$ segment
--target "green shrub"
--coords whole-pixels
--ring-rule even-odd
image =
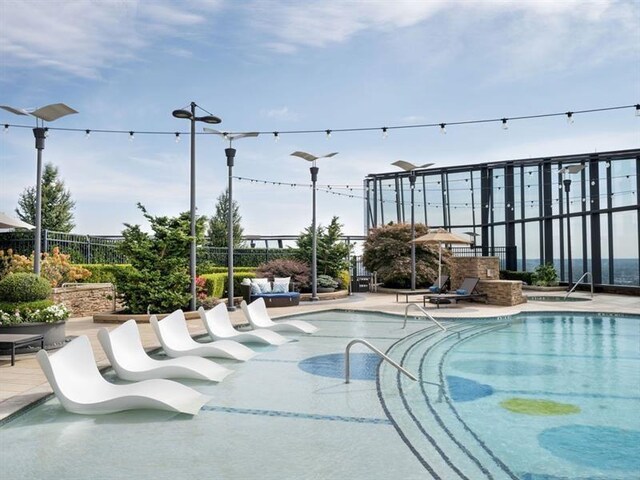
[[[213,273],[200,276],[205,279],[207,295],[218,298],[223,298],[227,296],[227,281],[228,277],[227,273]],[[241,291],[241,283],[244,278],[255,278],[256,274],[252,272],[234,272],[233,281],[234,279],[234,296],[238,296]]]
[[[534,274],[534,284],[541,286],[554,286],[558,284],[558,278],[557,273],[553,264],[548,263],[546,264],[540,265],[535,269]]]
[[[80,264],[76,265],[85,269],[91,272],[91,276],[81,281],[81,283],[89,282],[90,283],[110,283],[117,284],[117,272],[122,271],[132,271],[133,269],[132,264]]]
[[[229,267],[223,266],[217,266],[209,264],[204,264],[206,265],[198,266],[197,269],[198,275],[217,273],[227,273]],[[247,272],[255,272],[256,268],[254,267],[234,267],[234,273]]]
[[[507,280],[515,280],[524,282],[529,285],[533,285],[534,281],[534,272],[519,271],[515,271],[501,270],[500,273],[500,279]]]
[[[334,289],[338,287],[338,282],[336,281],[331,277],[327,275],[322,274],[317,276],[317,286],[321,288],[334,288]]]
[[[48,323],[53,323],[66,320],[70,314],[69,310],[62,304],[55,304],[49,300],[40,300],[40,301],[16,303],[0,303],[0,325],[11,325],[23,323],[37,323],[41,322]]]
[[[351,279],[350,274],[348,270],[341,270],[337,279],[339,285],[338,286],[339,289],[347,289],[349,285]]]
[[[50,296],[52,290],[50,284],[44,279],[32,273],[16,273],[6,276],[0,283],[0,300],[10,302],[26,302],[38,300],[43,300]]]
[[[317,250],[317,270],[318,274],[324,274],[333,277],[337,277],[340,271],[349,268],[349,264],[347,259],[353,247],[342,240],[342,224],[339,223],[337,216],[334,216],[327,227],[319,226],[316,228]],[[313,236],[311,227],[307,227],[300,235],[297,241],[298,251],[296,255],[297,259],[311,265],[312,257],[312,242]]]

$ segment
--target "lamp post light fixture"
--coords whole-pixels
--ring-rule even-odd
[[[233,141],[238,139],[258,136],[259,132],[250,132],[233,134],[210,129],[205,127],[204,132],[219,135],[225,140],[229,141],[229,147],[225,149],[228,169],[228,228],[227,236],[228,256],[228,298],[227,311],[235,311],[234,298],[234,286],[233,282],[234,272],[234,262],[233,257],[234,253],[233,218],[233,199],[232,188],[233,184],[232,180],[234,161],[236,151],[232,146]]]
[[[570,208],[570,193],[571,179],[569,178],[569,174],[575,174],[581,172],[585,167],[585,165],[570,165],[560,169],[558,173],[562,175],[564,188],[566,196],[567,231],[567,247],[568,269],[568,288],[570,291],[572,284],[572,263],[571,240],[571,231]]]
[[[196,308],[196,199],[195,195],[196,191],[195,158],[195,123],[199,121],[210,124],[217,124],[221,123],[221,119],[211,114],[199,117],[195,115],[195,111],[196,107],[201,108],[194,102],[190,102],[190,110],[182,109],[172,111],[173,118],[186,119],[190,121],[190,234],[191,238],[190,253],[190,276],[191,280],[190,287],[190,291],[191,297],[189,307],[193,312]]]
[[[24,115],[31,116],[36,118],[36,126],[33,130],[35,141],[35,146],[37,153],[36,205],[35,220],[34,249],[34,274],[40,275],[41,263],[42,207],[42,152],[45,147],[45,141],[47,129],[44,126],[44,122],[50,122],[67,115],[79,113],[77,111],[62,103],[57,104],[52,104],[33,110],[29,110],[6,106],[0,106],[3,109],[17,115]]]
[[[316,165],[316,160],[323,158],[331,158],[339,153],[335,152],[320,156],[315,156],[306,152],[296,151],[290,155],[301,158],[312,163],[310,169],[312,184],[312,263],[311,267],[312,283],[312,290],[311,301],[315,301],[319,300],[317,293],[317,240],[316,217],[316,185],[319,169]]]
[[[416,177],[416,170],[429,168],[435,164],[430,163],[419,166],[414,165],[409,162],[401,160],[396,161],[391,164],[409,172],[410,190],[411,194],[410,198],[411,206],[411,290],[416,290],[416,269],[415,234],[415,219],[414,196]]]

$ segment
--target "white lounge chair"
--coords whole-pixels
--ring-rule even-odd
[[[318,328],[307,322],[299,320],[286,320],[275,322],[272,321],[268,314],[266,306],[262,298],[258,298],[249,305],[243,300],[241,303],[241,308],[247,319],[254,329],[269,329],[275,331],[286,331],[299,332],[311,334],[317,332]]]
[[[82,414],[104,414],[135,409],[157,409],[196,415],[202,406],[208,402],[210,398],[180,383],[164,379],[156,379],[121,385],[113,384],[104,379],[98,370],[88,337],[83,335],[74,339],[57,352],[50,355],[44,350],[37,352],[36,357],[52,388],[64,408],[70,412]]]
[[[242,344],[232,340],[222,340],[206,343],[201,343],[193,340],[189,332],[184,315],[183,310],[177,310],[158,322],[156,315],[150,316],[150,322],[166,354],[171,357],[180,357],[189,355],[193,355],[203,357],[216,357],[233,359],[241,361],[246,361],[256,355],[254,351]]]
[[[198,309],[201,319],[211,338],[215,340],[221,340],[228,339],[237,341],[243,343],[261,343],[271,345],[282,345],[290,340],[272,330],[264,329],[259,329],[246,332],[240,332],[235,329],[232,324],[225,304],[222,303],[211,309],[206,312],[202,306]]]
[[[160,360],[152,358],[145,352],[135,320],[129,320],[111,331],[104,328],[99,329],[97,336],[110,362],[118,377],[130,381],[138,381],[156,378],[187,378],[220,382],[233,371],[204,358],[195,356],[189,356]]]

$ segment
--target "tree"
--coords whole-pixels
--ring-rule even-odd
[[[385,286],[396,288],[408,288],[410,284],[411,272],[411,226],[407,224],[390,224],[371,229],[364,244],[363,259],[364,266],[371,272],[376,271],[379,280],[383,282]],[[416,244],[416,278],[418,287],[433,283],[438,275],[438,246]],[[423,224],[415,224],[416,238],[428,233],[428,228]],[[444,249],[442,254],[443,264],[447,264],[450,253]]]
[[[62,232],[70,232],[75,226],[72,212],[75,207],[75,203],[71,198],[71,192],[65,189],[65,183],[59,178],[59,169],[50,163],[46,163],[42,177],[42,200],[41,223],[43,229]],[[35,226],[36,221],[36,186],[25,188],[18,201],[18,207],[15,211],[20,219]]]
[[[328,227],[318,226],[316,231],[317,241],[317,275],[324,274],[335,278],[339,277],[340,271],[349,269],[347,258],[352,247],[340,239],[342,235],[342,224],[340,224],[337,216],[334,216],[331,221]],[[312,227],[307,227],[297,240],[297,246],[299,250],[296,256],[299,260],[307,262],[311,265],[312,257]]]
[[[150,215],[142,205],[138,205],[154,234],[145,233],[139,225],[126,224],[122,233],[124,238],[118,245],[118,249],[130,261],[132,268],[115,272],[119,292],[123,297],[129,313],[151,313],[170,312],[187,306],[191,298],[190,291],[189,258],[191,241],[189,212],[182,213],[177,217],[155,217]],[[203,236],[204,218],[198,218],[196,224],[196,242],[201,243]]]
[[[218,247],[227,247],[228,233],[229,192],[228,187],[217,199],[215,215],[210,218],[208,225],[208,238],[211,246]],[[234,199],[233,204],[233,244],[234,248],[240,247],[242,244],[243,229],[240,223],[242,219],[239,213],[239,208],[238,204]]]

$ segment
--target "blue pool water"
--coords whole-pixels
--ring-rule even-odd
[[[218,385],[194,380],[182,382],[214,398],[194,417],[155,411],[135,411],[91,417],[65,413],[55,397],[0,426],[0,464],[5,478],[134,479],[164,477],[174,479],[212,478],[229,479],[416,479],[627,480],[640,478],[640,317],[574,314],[530,314],[507,318],[446,321],[447,333],[422,320],[410,320],[406,329],[401,329],[402,317],[366,312],[329,311],[299,316],[321,328],[314,336],[293,335],[299,340],[274,349],[250,345],[261,353],[246,364],[220,360],[235,372]],[[409,379],[358,344],[352,349],[350,385],[344,383],[344,348],[352,338],[365,338],[419,377],[418,383]],[[106,378],[119,382],[110,371]]]

